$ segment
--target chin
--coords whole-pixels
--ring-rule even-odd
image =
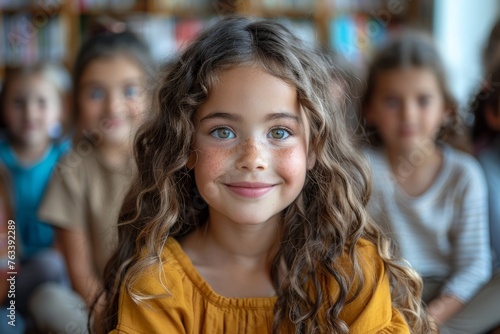
[[[42,143],[48,142],[48,140],[49,140],[47,135],[32,135],[28,136],[25,136],[21,138],[21,142],[22,142],[24,146],[29,147],[34,147],[39,145]]]
[[[128,142],[132,139],[132,134],[129,132],[125,133],[122,131],[117,131],[115,132],[108,133],[104,136],[104,140],[109,144],[116,145],[122,145]]]
[[[253,214],[233,215],[231,218],[235,223],[246,226],[254,226],[264,224],[269,222],[275,220],[277,215],[267,216],[259,216],[255,215],[255,211]]]

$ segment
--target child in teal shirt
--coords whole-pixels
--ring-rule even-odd
[[[18,275],[16,279],[16,307],[22,315],[28,315],[28,303],[30,296],[39,285],[46,282],[64,283],[68,281],[63,257],[54,249],[54,229],[37,218],[37,211],[56,163],[69,149],[70,145],[69,141],[57,140],[53,137],[63,115],[64,103],[64,95],[70,81],[66,73],[55,65],[41,64],[34,66],[7,70],[3,89],[0,96],[0,123],[6,135],[0,141],[0,160],[6,168],[12,186],[11,193],[14,216],[8,218],[15,221],[16,247],[19,255],[15,262]]]

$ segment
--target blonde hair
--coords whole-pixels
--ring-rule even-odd
[[[376,245],[390,277],[394,305],[403,315],[414,333],[429,332],[428,323],[420,304],[421,282],[413,270],[399,264],[391,257],[389,242],[382,237],[378,229],[370,220],[365,208],[370,196],[371,185],[366,162],[354,148],[344,122],[344,115],[331,96],[331,69],[323,55],[308,48],[282,25],[269,21],[235,17],[220,20],[199,35],[194,42],[160,78],[161,83],[155,95],[153,117],[140,128],[135,143],[135,157],[139,173],[123,205],[119,219],[119,247],[107,266],[104,279],[108,302],[102,328],[108,331],[116,326],[120,285],[136,302],[156,296],[140,296],[132,288],[145,269],[151,266],[162,267],[160,256],[168,237],[180,238],[203,225],[208,215],[207,208],[198,208],[191,190],[194,185],[193,171],[186,168],[195,131],[192,119],[195,112],[205,101],[219,73],[230,68],[252,64],[296,87],[299,102],[306,112],[311,128],[311,146],[316,156],[316,165],[308,173],[303,191],[283,213],[281,224],[283,233],[279,249],[272,263],[271,276],[278,295],[273,326],[275,333],[285,328],[293,328],[294,333],[308,333],[319,327],[329,333],[348,333],[349,329],[339,317],[341,309],[353,299],[347,300],[353,286],[349,275],[336,260],[347,255],[359,280],[358,292],[364,282],[355,251],[359,238],[366,238]],[[319,283],[334,279],[339,285],[338,299],[322,292]],[[289,275],[284,283],[278,281],[278,267],[283,260]],[[323,302],[327,304],[326,323],[318,323],[318,312]],[[315,290],[314,297],[308,294]]]

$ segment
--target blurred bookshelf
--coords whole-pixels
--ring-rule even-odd
[[[185,46],[203,26],[215,18],[229,14],[238,14],[273,18],[286,25],[308,43],[316,44],[339,53],[356,66],[363,63],[373,48],[383,41],[390,31],[406,23],[431,31],[433,0],[0,0],[0,78],[2,78],[5,66],[30,64],[39,61],[59,62],[70,68],[79,46],[88,36],[95,23],[107,18],[123,22],[146,41],[156,59],[160,62],[173,55]]]

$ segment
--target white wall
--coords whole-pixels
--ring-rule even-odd
[[[497,0],[434,0],[434,35],[447,69],[450,86],[459,103],[464,107],[482,79],[482,53],[490,30],[497,18],[500,6]]]

